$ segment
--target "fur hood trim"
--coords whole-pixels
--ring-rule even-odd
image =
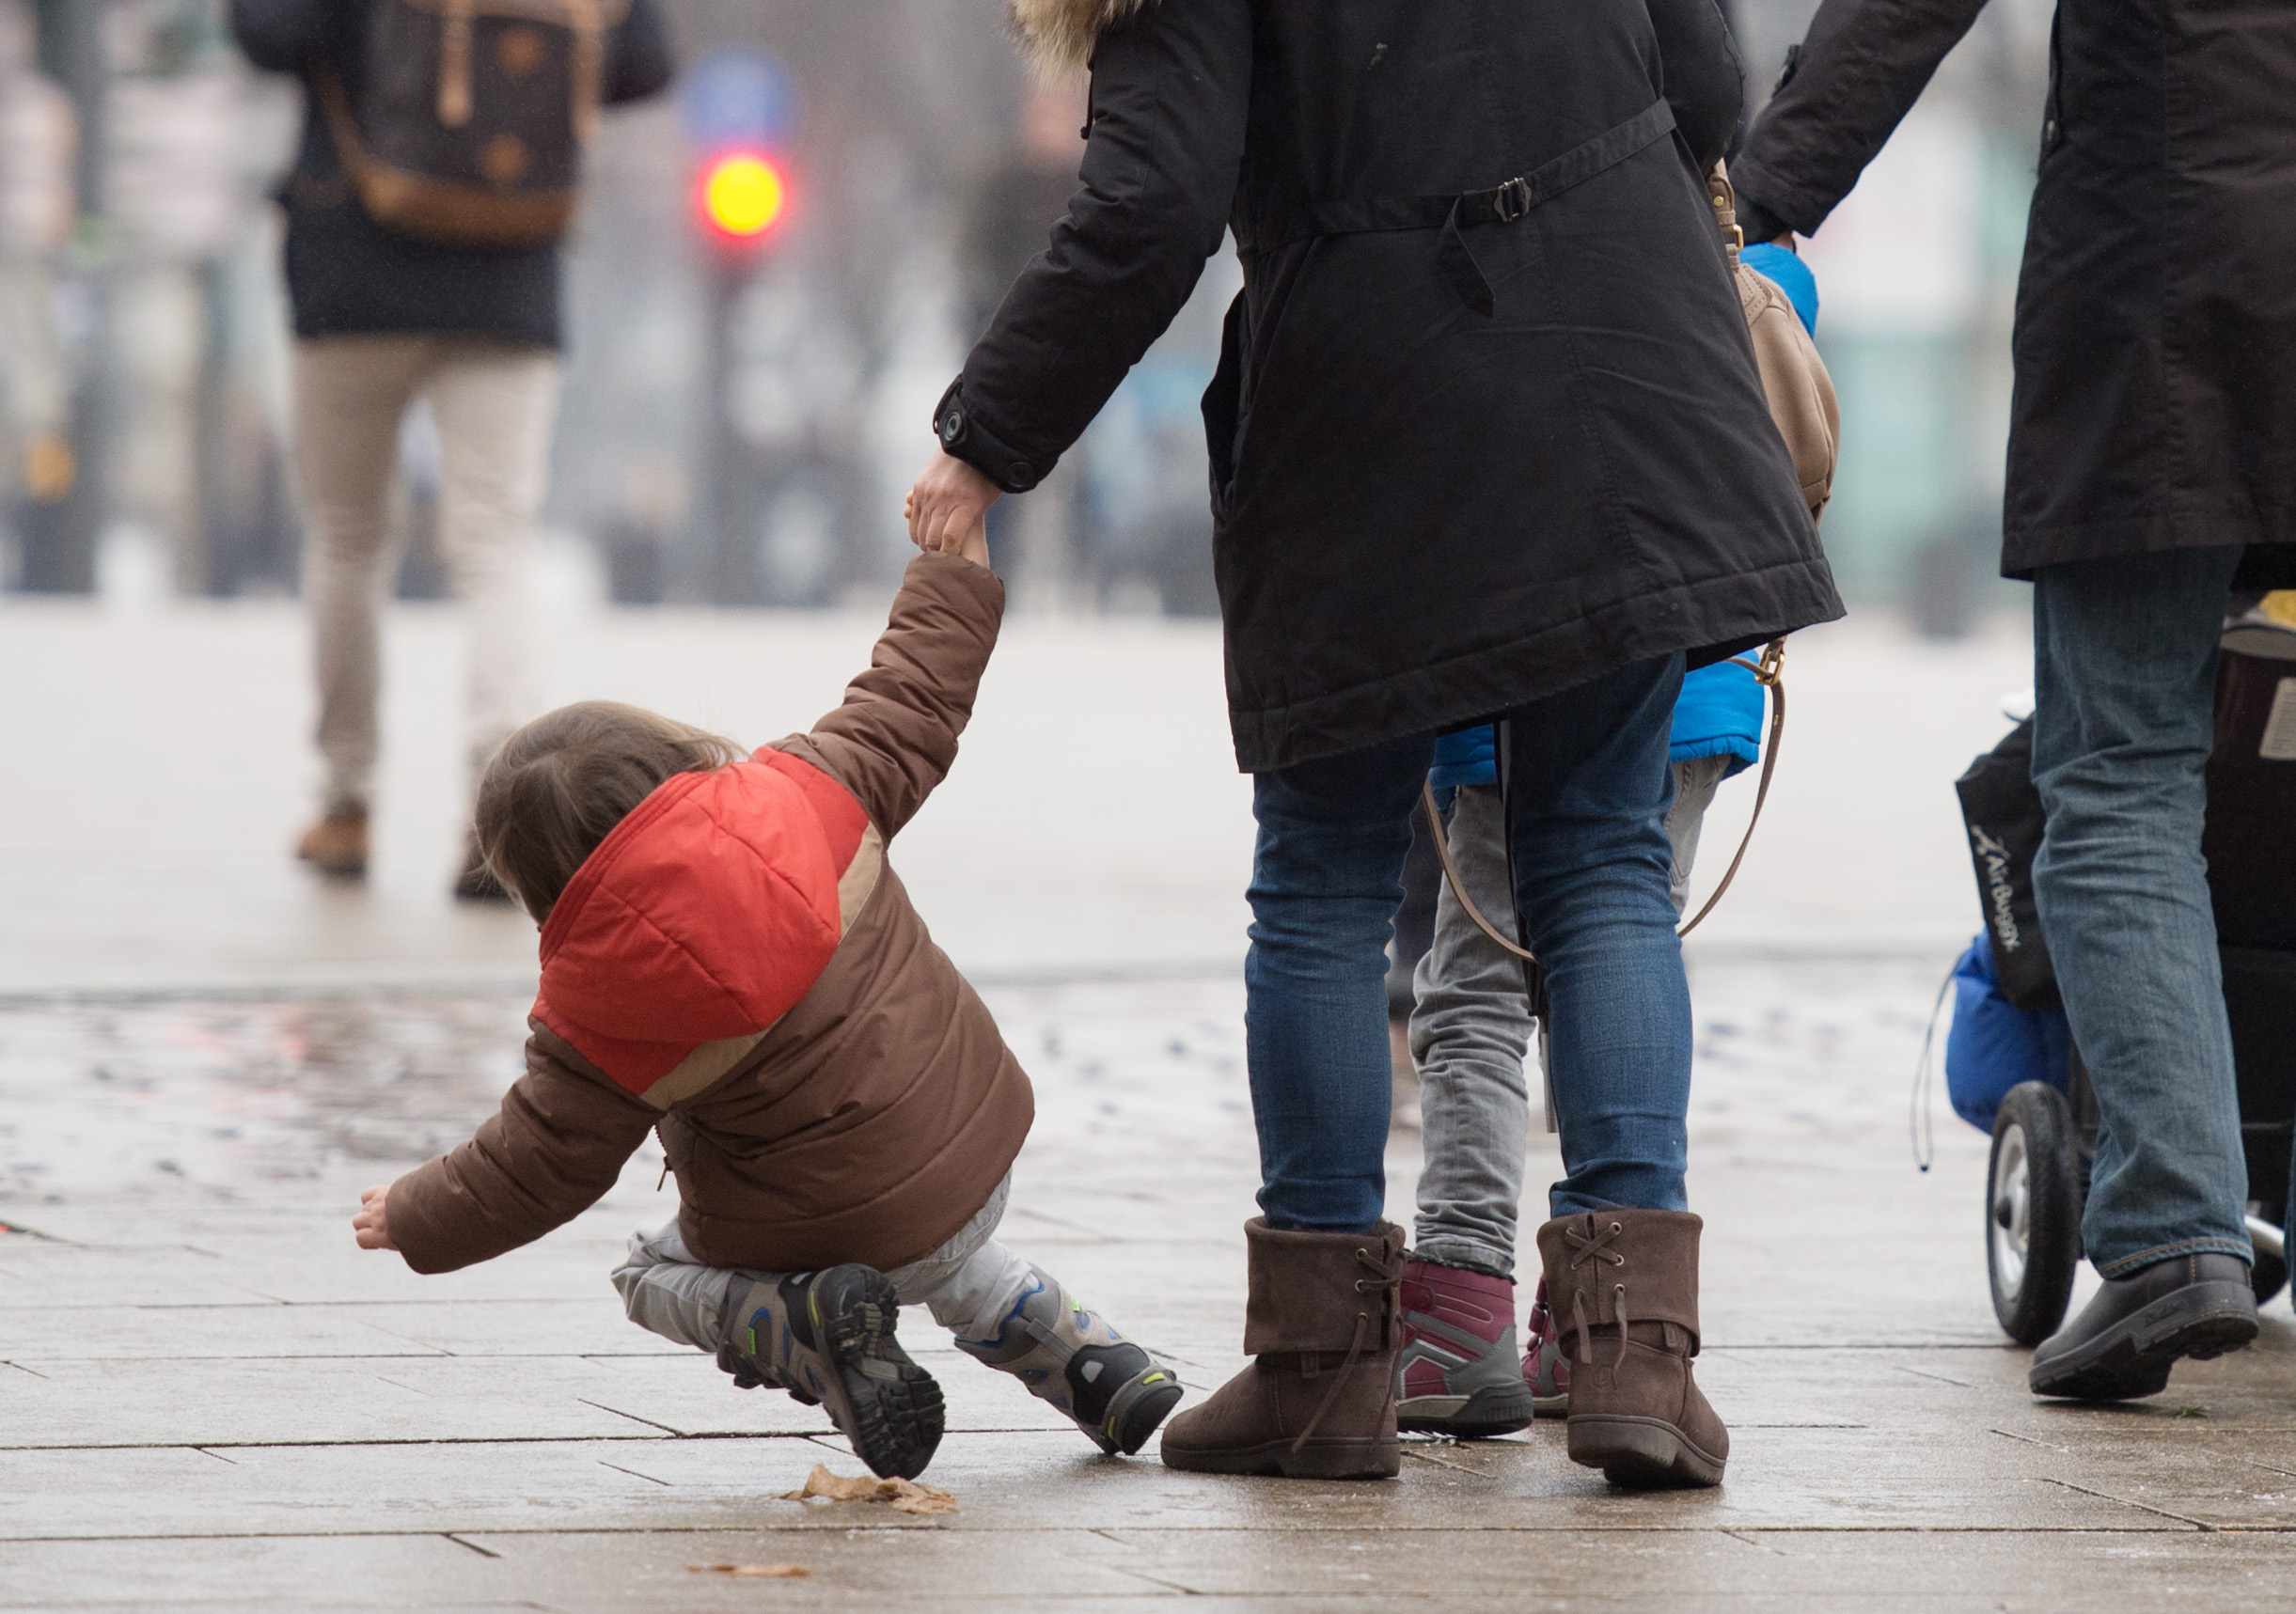
[[[1156,0],[1007,0],[1008,23],[1036,71],[1049,79],[1086,71],[1099,37],[1110,27],[1152,5]]]

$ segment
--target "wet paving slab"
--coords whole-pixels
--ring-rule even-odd
[[[2278,1300],[2255,1348],[2180,1371],[2164,1397],[2112,1410],[2035,1403],[1987,1305],[1980,1226],[1985,1139],[1944,1116],[1926,1173],[1907,1149],[1908,1089],[1936,979],[1928,960],[1702,960],[1692,1200],[1707,1216],[1702,1382],[1735,1430],[1729,1483],[1716,1492],[1629,1496],[1568,1463],[1555,1425],[1481,1444],[1412,1439],[1397,1481],[1353,1485],[1209,1479],[1101,1455],[1012,1384],[950,1350],[919,1311],[904,1332],[948,1393],[951,1430],[927,1478],[956,1495],[957,1513],[911,1519],[874,1506],[781,1500],[815,1463],[859,1471],[820,1414],[769,1391],[737,1391],[708,1359],[632,1328],[605,1279],[629,1232],[675,1214],[650,1145],[598,1206],[539,1244],[471,1271],[427,1279],[350,1245],[356,1193],[461,1140],[517,1073],[526,1001],[512,991],[0,1002],[0,1608],[539,1609],[1087,1606],[1183,1597],[1204,1608],[1573,1607],[1901,1608],[2286,1607],[2296,1559],[2296,1324]],[[1240,1365],[1244,1221],[1257,1177],[1234,981],[1183,978],[993,987],[985,995],[1038,1086],[1039,1111],[1003,1235],[1207,1390]],[[1391,1152],[1391,1213],[1407,1214],[1419,1159],[1407,1087]],[[1533,1136],[1532,1183],[1559,1174],[1552,1138]]]

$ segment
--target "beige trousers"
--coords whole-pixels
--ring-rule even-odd
[[[417,397],[428,397],[441,444],[441,541],[456,595],[466,611],[466,747],[474,775],[497,744],[528,716],[526,642],[527,583],[536,519],[544,492],[559,367],[551,350],[461,335],[380,334],[309,338],[297,342],[294,360],[296,461],[308,532],[303,588],[312,621],[321,712],[316,738],[325,762],[328,805],[364,805],[370,795],[377,755],[380,680],[379,615],[398,558],[390,542],[390,499],[402,418]]]

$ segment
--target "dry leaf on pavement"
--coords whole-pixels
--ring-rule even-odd
[[[952,1495],[942,1488],[907,1480],[841,1476],[817,1463],[800,1489],[785,1494],[783,1499],[818,1499],[889,1503],[894,1511],[920,1515],[951,1514],[960,1511]]]
[[[811,1573],[809,1568],[792,1563],[745,1564],[717,1563],[687,1566],[688,1573],[715,1573],[735,1577],[790,1578],[809,1576]]]

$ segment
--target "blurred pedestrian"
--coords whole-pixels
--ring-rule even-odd
[[[1728,1436],[1692,1382],[1700,1222],[1684,1200],[1690,1009],[1668,882],[1669,721],[1686,667],[1841,612],[1792,463],[1770,416],[1704,183],[1740,108],[1738,66],[1713,0],[1326,4],[1326,0],[1019,0],[1014,12],[1041,57],[1093,70],[1083,189],[936,412],[941,448],[914,492],[912,536],[945,548],[999,495],[1041,480],[1179,307],[1232,225],[1246,274],[1206,405],[1233,731],[1259,819],[1248,990],[1248,1054],[1262,1160],[1261,1216],[1248,1224],[1247,1371],[1167,1429],[1164,1461],[1195,1471],[1371,1478],[1399,1471],[1394,1387],[1404,1233],[1382,1219],[1391,1076],[1382,979],[1410,823],[1439,731],[1504,715],[1516,898],[1530,942],[1547,964],[1555,1098],[1567,1169],[1538,1238],[1550,1286],[1597,1362],[1573,1382],[1570,1455],[1629,1485],[1716,1482]]]
[[[2050,87],[2017,306],[2002,572],[2034,582],[2037,706],[2033,770],[2048,818],[2035,889],[2057,980],[2101,1114],[2082,1242],[2105,1284],[2088,1307],[2035,1352],[2029,1382],[2036,1394],[2112,1401],[2160,1392],[2180,1356],[2213,1357],[2256,1335],[2244,1157],[2216,932],[2201,849],[2219,641],[2230,592],[2296,583],[2296,7],[2226,8],[2198,0],[2061,0],[2052,35]],[[1825,0],[1733,170],[1748,237],[1790,241],[1818,228],[1973,23],[1984,0]]]
[[[1065,214],[1079,180],[1085,110],[1080,85],[1073,79],[1031,82],[1024,95],[1014,138],[970,195],[964,222],[962,269],[967,317],[967,343],[986,333],[1001,300],[1031,260],[1045,250],[1048,232]],[[1012,584],[1016,608],[1059,607],[1074,603],[1084,583],[1078,541],[1086,479],[1082,456],[1070,456],[1054,467],[1025,499],[989,512],[988,536],[999,571]]]
[[[823,1408],[875,1474],[916,1478],[944,1432],[941,1390],[896,1339],[902,1304],[927,1305],[961,1352],[1017,1380],[1109,1454],[1138,1452],[1182,1394],[1172,1373],[996,1237],[1033,1109],[1030,1083],[982,1002],[933,941],[887,861],[887,847],[951,769],[999,630],[1004,597],[977,525],[955,552],[913,559],[869,667],[814,729],[747,755],[730,741],[633,707],[591,701],[556,711],[516,732],[489,766],[478,810],[489,864],[542,926],[542,978],[525,1073],[474,1139],[387,1186],[367,1189],[354,1225],[362,1248],[398,1249],[417,1272],[440,1273],[491,1259],[564,1224],[612,1187],[629,1156],[658,1126],[682,1204],[675,1222],[634,1235],[613,1278],[633,1323],[714,1355],[741,1387],[774,1387]]]
[[[293,315],[296,457],[308,535],[304,584],[314,629],[325,785],[322,817],[302,838],[298,854],[329,876],[364,875],[378,741],[379,611],[390,573],[390,495],[402,418],[417,398],[427,398],[441,447],[441,531],[452,584],[467,611],[465,756],[471,777],[528,711],[524,586],[547,471],[560,346],[559,243],[578,196],[580,149],[600,107],[656,94],[669,81],[672,64],[658,0],[473,0],[459,8],[398,0],[231,0],[231,26],[256,66],[299,75],[308,98],[300,157],[278,196],[287,214],[286,274]],[[464,899],[501,898],[469,838],[453,890]]]

